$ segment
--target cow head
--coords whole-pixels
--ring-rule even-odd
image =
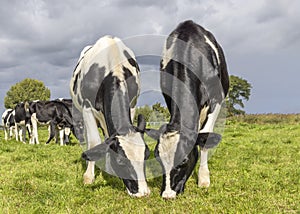
[[[221,138],[220,134],[212,133],[195,133],[186,131],[174,131],[174,129],[168,125],[163,125],[159,130],[147,129],[146,132],[152,138],[157,140],[157,144],[155,150],[155,156],[158,161],[162,167],[163,173],[163,183],[161,189],[161,193],[162,197],[168,199],[175,198],[177,194],[178,194],[184,191],[185,184],[194,169],[198,159],[198,150],[197,146],[208,149],[214,147],[220,142]]]
[[[149,148],[145,143],[143,137],[143,131],[145,128],[145,124],[143,121],[139,121],[139,125],[132,131],[125,135],[120,135],[116,134],[105,140],[105,142],[96,146],[82,154],[82,158],[89,161],[96,161],[102,158],[106,158],[106,163],[110,163],[109,164],[110,169],[105,169],[110,173],[114,174],[122,179],[126,187],[129,194],[133,196],[140,197],[150,194],[146,181],[145,170],[145,161],[149,156]]]

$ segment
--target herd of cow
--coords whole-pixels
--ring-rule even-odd
[[[210,183],[208,164],[208,150],[220,142],[222,136],[212,131],[221,108],[221,104],[228,93],[229,81],[226,63],[223,50],[211,33],[192,21],[186,21],[179,24],[173,32],[167,38],[163,49],[160,67],[161,89],[171,116],[169,122],[158,129],[148,129],[142,115],[138,115],[138,125],[133,125],[134,110],[140,90],[139,67],[133,52],[118,38],[110,36],[101,37],[93,46],[86,46],[81,53],[70,82],[70,92],[72,100],[37,101],[21,103],[16,106],[14,110],[8,110],[4,116],[4,124],[8,124],[8,128],[15,124],[15,132],[21,126],[20,139],[24,141],[25,127],[30,135],[30,143],[39,143],[37,128],[37,123],[49,124],[49,138],[47,144],[59,131],[62,145],[67,141],[71,130],[80,142],[86,142],[88,150],[82,153],[82,158],[87,160],[87,168],[83,177],[85,185],[93,182],[95,177],[94,170],[96,162],[100,159],[105,159],[106,170],[122,179],[129,195],[139,197],[149,195],[150,191],[147,184],[145,169],[150,152],[144,138],[145,133],[157,141],[154,153],[162,168],[163,181],[161,189],[161,196],[166,199],[176,198],[176,195],[184,191],[185,184],[192,173],[198,160],[198,145],[201,153],[198,180],[199,187],[208,187]],[[106,140],[101,143],[98,128],[102,129]]]
[[[46,101],[36,101],[22,102],[16,105],[14,109],[7,109],[2,115],[2,122],[5,134],[5,139],[6,141],[14,135],[17,141],[19,140],[25,143],[26,137],[26,130],[29,137],[29,144],[39,144],[38,134],[37,127],[38,124],[44,125],[48,125],[49,137],[45,144],[48,144],[56,135],[56,140],[58,140],[58,134],[60,139],[60,145],[64,145],[69,142],[69,135],[73,132],[75,137],[82,143],[84,139],[83,132],[83,121],[77,109],[74,108],[71,99],[56,99],[58,100]],[[81,127],[81,131],[77,130]]]

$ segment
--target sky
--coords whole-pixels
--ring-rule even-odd
[[[146,104],[151,105],[158,101],[163,102],[159,89],[159,62],[164,39],[181,21],[192,20],[212,32],[224,50],[229,72],[229,74],[239,76],[251,83],[252,87],[250,100],[244,104],[246,113],[300,113],[300,68],[299,64],[300,50],[300,0],[253,0],[249,1],[231,0],[104,0],[63,0],[0,0],[0,111],[4,112],[4,98],[10,87],[26,78],[40,79],[51,90],[51,99],[62,97],[69,98],[69,83],[81,51],[85,46],[94,44],[101,36],[112,35],[120,38],[135,52],[141,71],[142,91],[138,104],[142,105]]]

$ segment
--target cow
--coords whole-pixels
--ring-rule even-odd
[[[72,99],[59,98],[57,101],[63,102],[72,114],[72,132],[77,139],[79,140],[80,144],[83,144],[84,142],[84,125],[83,118],[81,113],[73,104]]]
[[[15,126],[14,115],[14,110],[12,109],[7,109],[3,112],[2,117],[2,122],[4,130],[5,136],[5,140],[11,139],[13,135],[13,131]]]
[[[213,132],[214,125],[221,108],[221,105],[228,92],[229,85],[229,81],[226,62],[222,48],[217,42],[212,33],[190,20],[180,23],[176,28],[167,38],[163,49],[162,58],[160,65],[160,78],[161,90],[171,116],[168,123],[161,126],[159,130],[147,129],[146,133],[158,141],[154,151],[156,158],[162,167],[163,173],[163,183],[161,189],[161,196],[166,199],[171,199],[176,198],[176,195],[183,192],[187,181],[194,169],[198,159],[198,144],[201,149],[201,154],[198,178],[198,185],[202,187],[208,187],[210,183],[208,164],[208,150],[218,144],[221,139],[221,135]]]
[[[26,139],[26,130],[27,130],[29,137],[29,142],[32,138],[31,126],[30,115],[30,114],[27,109],[29,104],[28,102],[21,102],[17,104],[16,105],[14,109],[15,128],[16,135],[16,139],[17,141],[20,139],[21,142],[25,143]],[[19,139],[18,137],[18,129],[19,130]]]
[[[68,137],[70,133],[72,126],[72,115],[70,111],[66,105],[62,102],[53,100],[54,101],[36,101],[32,102],[28,105],[28,109],[25,109],[29,112],[31,120],[33,130],[32,131],[32,136],[31,143],[34,144],[34,143],[39,144],[37,125],[39,124],[44,125],[49,125],[49,137],[45,144],[47,144],[54,138],[57,132],[56,129],[63,130],[66,134],[67,139],[66,140],[68,143]],[[60,145],[64,145],[64,142],[62,138],[64,136],[62,130],[60,137],[61,137],[60,141]]]
[[[97,41],[93,46],[83,50],[73,73],[73,76],[70,82],[70,92],[74,104],[82,113],[85,129],[85,138],[88,150],[82,153],[82,158],[88,161],[86,171],[83,177],[85,185],[94,182],[94,173],[95,161],[101,158],[105,158],[107,170],[114,173],[123,180],[129,195],[137,197],[145,196],[150,194],[145,175],[145,161],[149,156],[149,149],[145,143],[143,137],[143,132],[146,123],[141,116],[137,127],[133,126],[133,119],[136,102],[140,90],[139,69],[133,53],[119,38],[110,36],[104,36]],[[99,135],[98,122],[106,138],[103,144]]]

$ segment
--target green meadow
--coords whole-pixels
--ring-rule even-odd
[[[48,135],[46,127],[39,129],[40,145],[23,144],[14,140],[4,141],[4,132],[0,130],[0,213],[139,213],[300,213],[300,115],[247,115],[227,119],[221,143],[214,151],[209,160],[209,165],[211,177],[211,186],[207,188],[197,188],[197,167],[186,185],[185,192],[173,200],[165,200],[160,197],[160,189],[162,177],[149,176],[148,183],[151,190],[151,195],[143,198],[133,198],[128,195],[121,180],[100,170],[96,170],[96,181],[91,185],[83,185],[82,178],[85,168],[85,163],[81,158],[82,149],[73,137],[71,145],[60,146],[53,141],[48,145],[44,144]],[[152,159],[155,143],[151,139],[145,138],[152,151]],[[149,165],[147,171],[151,171]]]

